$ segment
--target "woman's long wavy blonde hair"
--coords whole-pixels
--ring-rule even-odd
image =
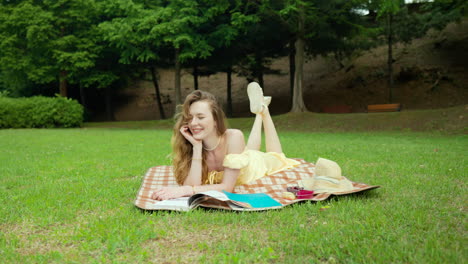
[[[194,103],[200,101],[205,101],[209,103],[214,120],[216,124],[217,135],[222,136],[226,130],[226,120],[225,115],[214,95],[205,91],[197,90],[189,94],[184,101],[183,105],[179,105],[175,117],[176,122],[174,126],[172,139],[171,141],[173,150],[172,157],[175,177],[178,184],[182,185],[187,177],[190,170],[193,150],[192,144],[180,133],[180,129],[183,125],[187,125],[191,119],[190,112],[190,106]],[[203,150],[202,155],[202,185],[206,182],[208,175],[208,168],[205,159],[207,151]]]

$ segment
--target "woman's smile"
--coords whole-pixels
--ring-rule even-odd
[[[204,130],[201,128],[191,128],[191,131],[193,135],[196,135],[202,132]]]

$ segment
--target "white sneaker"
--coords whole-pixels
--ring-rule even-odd
[[[252,82],[248,84],[247,91],[250,103],[250,111],[254,114],[260,114],[262,111],[263,106],[264,102],[263,92],[262,89],[259,84],[255,82]]]

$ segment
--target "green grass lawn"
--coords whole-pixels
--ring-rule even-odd
[[[171,130],[86,128],[74,129],[0,130],[0,263],[215,263],[467,263],[467,248],[466,193],[468,136],[460,134],[449,135],[417,132],[333,133],[282,132],[281,137],[285,153],[290,157],[299,157],[315,163],[318,157],[330,158],[341,165],[344,175],[353,180],[383,187],[363,194],[341,197],[320,203],[301,203],[273,211],[242,213],[198,209],[187,213],[171,212],[145,213],[134,207],[133,202],[144,174],[149,167],[171,163],[167,156],[170,152]]]

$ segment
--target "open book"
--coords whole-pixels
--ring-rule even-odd
[[[184,197],[173,199],[160,201],[156,201],[145,209],[152,210],[169,210],[188,211],[195,208],[200,207],[223,209],[241,211],[257,211],[281,208],[283,205],[278,202],[265,193],[245,194],[239,194],[222,191],[224,192],[214,191],[208,191],[195,194],[189,197]]]

